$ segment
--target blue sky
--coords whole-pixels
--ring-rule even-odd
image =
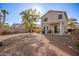
[[[6,9],[9,13],[9,15],[7,15],[6,22],[8,22],[10,25],[14,23],[21,23],[21,19],[22,21],[20,14],[21,11],[32,8],[35,9],[36,8],[39,12],[40,10],[41,16],[49,10],[57,10],[66,11],[66,12],[68,16],[68,18],[76,18],[78,21],[79,23],[79,12],[78,14],[79,10],[79,4],[75,3],[59,3],[61,4],[57,3],[24,3],[26,4],[22,3],[23,4],[19,3],[15,4],[17,3],[4,3],[0,4],[1,9]],[[39,21],[39,23],[40,23],[40,22]]]

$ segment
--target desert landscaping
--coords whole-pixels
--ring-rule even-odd
[[[34,33],[20,33],[22,34],[8,35],[6,36],[8,37],[5,36],[0,36],[1,37],[0,40],[2,39],[3,45],[4,46],[0,46],[0,55],[3,56],[65,56],[78,55],[78,52],[67,46],[69,45],[63,43],[65,42],[61,41],[60,40],[62,39],[56,40],[54,36],[54,38],[48,38],[50,37],[42,34]],[[3,37],[7,37],[5,38]]]

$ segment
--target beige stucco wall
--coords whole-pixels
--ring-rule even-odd
[[[49,25],[44,22],[44,18],[48,18],[48,21],[46,22],[52,22],[50,23],[56,22],[54,23],[59,22],[63,22],[63,31],[66,32],[67,30],[67,19],[64,13],[65,12],[58,12],[54,11],[56,12],[50,12],[45,15],[41,18],[41,26],[42,28],[47,25]],[[59,15],[62,14],[63,15],[62,19],[58,19],[58,15]]]

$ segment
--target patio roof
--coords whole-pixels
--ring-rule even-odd
[[[44,23],[49,24],[57,24],[61,22],[64,22],[62,21],[57,21],[51,22],[49,21]]]

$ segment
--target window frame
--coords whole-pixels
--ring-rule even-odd
[[[60,13],[58,16],[58,19],[62,19],[63,17],[62,13],[61,15]]]
[[[60,33],[60,27],[56,25],[54,27],[54,33]]]
[[[44,22],[47,22],[48,20],[48,18],[44,18]]]

